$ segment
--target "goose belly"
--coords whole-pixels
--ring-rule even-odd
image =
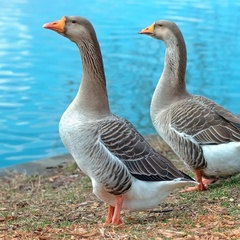
[[[202,146],[204,157],[207,162],[207,167],[203,172],[206,177],[225,177],[233,175],[240,173],[240,142],[230,142],[228,143],[224,143],[216,145],[206,145]]]
[[[181,179],[177,179],[170,181],[149,182],[141,181],[133,177],[132,178],[132,185],[130,189],[124,194],[123,193],[124,199],[122,209],[133,211],[138,211],[150,209],[158,206],[161,202],[165,200],[169,194],[179,187],[186,186],[184,185],[195,182],[191,181],[182,181]],[[115,206],[115,196],[105,191],[103,187],[92,179],[93,193],[100,199],[110,205]]]

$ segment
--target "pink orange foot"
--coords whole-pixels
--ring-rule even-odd
[[[198,186],[193,187],[189,187],[184,189],[180,191],[181,193],[186,192],[198,191],[202,191],[207,190],[206,186],[203,185],[203,186],[198,185]]]
[[[121,217],[120,219],[120,215],[122,208],[123,200],[123,196],[121,195],[117,196],[115,198],[115,207],[114,214],[112,220],[112,224],[113,224],[117,225],[122,224]]]
[[[109,205],[107,218],[106,219],[105,223],[107,224],[111,224],[112,222],[112,218],[114,213],[114,209],[115,209],[113,206]]]
[[[207,179],[202,177],[202,182],[205,187],[208,188],[208,184],[209,185],[217,181],[217,179]]]
[[[189,187],[185,189],[180,191],[181,192],[190,192],[198,190],[199,191],[203,191],[208,189],[208,185],[210,184],[204,184],[203,179],[204,179],[204,181],[208,179],[205,179],[202,177],[202,171],[200,170],[195,170],[196,180],[199,184],[198,186],[193,187]]]
[[[110,205],[108,209],[108,215],[105,222],[107,224],[113,224],[117,225],[122,224],[121,217],[120,219],[120,215],[122,208],[123,201],[123,197],[121,194],[120,196],[116,196],[115,199],[115,207],[114,207]]]

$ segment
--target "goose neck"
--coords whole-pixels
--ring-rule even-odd
[[[107,93],[105,76],[103,62],[100,47],[97,40],[95,33],[90,40],[89,38],[86,42],[77,43],[79,48],[82,61],[82,78],[79,90],[77,95],[75,99],[75,103],[82,109],[84,113],[88,113],[92,115],[96,116],[100,118],[103,117],[110,112]]]
[[[164,64],[164,68],[156,88],[154,92],[151,104],[152,112],[156,112],[166,107],[174,102],[179,100],[189,95],[186,89],[185,79],[186,65],[186,48],[185,43],[182,37],[174,37],[169,41],[165,42],[166,48]]]

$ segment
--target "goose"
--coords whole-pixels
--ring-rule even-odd
[[[95,31],[91,23],[86,19],[82,17],[70,16],[64,16],[59,20],[44,24],[44,28],[52,30],[69,39],[75,43],[79,49],[82,62],[82,77],[79,89],[74,99],[62,116],[59,125],[60,136],[63,143],[75,160],[78,166],[84,173],[90,177],[93,189],[93,193],[101,200],[109,204],[106,224],[121,224],[122,222],[120,214],[122,209],[127,209],[133,211],[144,210],[155,207],[169,195],[175,188],[183,186],[189,183],[197,184],[197,182],[189,176],[175,168],[171,162],[153,149],[134,127],[130,122],[122,118],[111,113],[108,100],[103,62],[100,48]]]
[[[208,98],[202,96],[192,95],[186,90],[185,76],[187,59],[185,42],[182,34],[177,25],[173,22],[165,20],[160,20],[155,22],[147,28],[142,29],[139,33],[148,35],[164,42],[166,48],[164,64],[163,70],[155,90],[151,101],[150,112],[152,122],[157,132],[163,139],[173,150],[194,172],[199,185],[185,189],[184,191],[204,190],[208,190],[208,185],[220,178],[225,178],[240,173],[240,119],[229,111]]]

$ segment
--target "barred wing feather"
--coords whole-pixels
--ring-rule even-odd
[[[111,153],[122,161],[127,167],[129,171],[132,175],[140,180],[149,181],[167,181],[172,180],[178,178],[183,178],[186,180],[194,180],[175,168],[175,166],[168,160],[153,149],[140,134],[136,130],[131,123],[122,118],[116,116],[112,121],[106,121],[102,123],[101,128],[101,141],[105,146]]]

